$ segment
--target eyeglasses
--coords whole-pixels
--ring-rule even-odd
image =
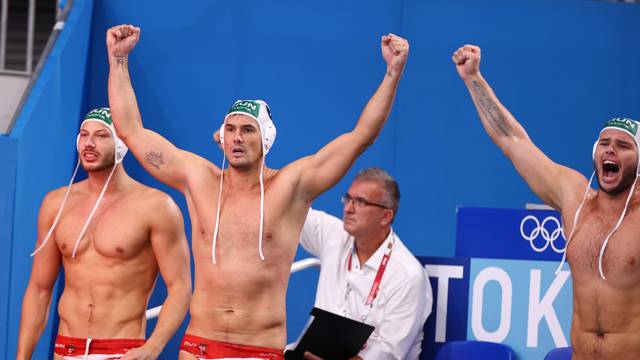
[[[379,207],[385,209],[391,209],[390,207],[383,205],[371,202],[361,197],[354,197],[350,196],[347,192],[341,197],[341,202],[345,207],[348,203],[353,202],[354,207],[359,208],[363,208],[367,206],[372,206]]]

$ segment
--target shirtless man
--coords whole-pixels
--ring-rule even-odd
[[[382,82],[364,110],[354,130],[337,138],[315,154],[293,162],[279,171],[262,166],[265,154],[271,146],[275,132],[268,107],[261,101],[239,101],[233,106],[222,127],[223,148],[230,167],[223,171],[209,161],[194,154],[178,149],[158,134],[144,128],[130,81],[127,65],[128,54],[134,49],[141,30],[129,25],[113,27],[106,33],[110,67],[109,98],[118,134],[131,149],[140,162],[154,177],[179,190],[185,195],[193,228],[192,241],[195,265],[195,288],[190,308],[191,320],[182,344],[180,359],[242,358],[282,359],[282,352],[286,342],[285,299],[291,264],[295,254],[300,233],[312,200],[339,180],[363,151],[374,141],[389,115],[408,53],[408,41],[391,34],[381,38],[382,54],[387,66]],[[264,197],[261,196],[261,173],[264,177]],[[264,212],[260,211],[264,199]]]
[[[188,246],[185,235],[182,214],[169,195],[140,184],[127,175],[120,162],[126,153],[126,147],[115,135],[108,108],[101,108],[90,112],[81,126],[77,141],[80,162],[89,176],[86,180],[49,192],[43,200],[38,217],[38,238],[31,276],[23,300],[17,354],[17,359],[29,359],[47,321],[53,287],[62,264],[66,283],[58,305],[59,323],[54,359],[83,359],[88,353],[93,360],[118,358],[123,359],[156,359],[167,342],[183,321],[190,301],[191,281]],[[144,342],[146,325],[145,311],[159,272],[167,286],[168,295],[156,326],[150,338]],[[91,216],[94,206],[97,211]]]
[[[538,196],[561,213],[563,219],[565,234],[569,234],[566,256],[572,272],[574,297],[571,336],[574,359],[640,359],[640,272],[640,212],[638,208],[639,191],[635,183],[638,164],[638,123],[627,118],[616,118],[607,122],[595,144],[593,156],[595,172],[600,190],[590,189],[590,181],[574,170],[554,163],[534,145],[523,128],[500,102],[481,74],[479,68],[481,53],[478,46],[466,45],[454,52],[453,59],[460,76],[469,90],[486,132],[495,143],[513,163],[516,169]]]

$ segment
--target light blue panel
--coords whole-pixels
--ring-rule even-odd
[[[503,343],[511,346],[522,360],[538,360],[544,358],[545,354],[553,348],[567,346],[570,341],[570,331],[572,316],[572,288],[568,265],[564,265],[562,272],[557,277],[553,274],[558,266],[558,262],[514,260],[482,259],[471,259],[469,289],[469,317],[467,323],[467,336],[469,340],[482,340]],[[533,313],[543,313],[539,304],[544,300],[547,293],[548,317],[543,317],[529,334],[528,327]],[[503,287],[495,280],[489,280],[481,288],[482,278],[495,279],[501,276],[486,275],[490,274],[503,274],[507,286]],[[507,324],[507,320],[510,325],[504,327],[505,331],[500,337],[497,333],[501,323]],[[555,281],[558,287],[557,298],[549,290]],[[509,303],[512,309],[502,318],[501,314],[503,307],[508,307]],[[539,279],[539,291],[535,292],[535,279]],[[554,328],[553,314],[557,319],[558,327]],[[501,301],[504,291],[507,295],[505,302]],[[511,291],[507,290],[510,285]],[[552,329],[556,330],[553,335]]]

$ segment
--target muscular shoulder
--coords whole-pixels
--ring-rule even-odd
[[[41,213],[46,213],[52,211],[56,211],[61,204],[67,191],[68,186],[64,186],[53,190],[47,193],[44,197],[41,203],[41,207],[40,209]],[[74,183],[73,190],[78,190],[79,185]]]
[[[147,214],[153,215],[149,217],[155,222],[163,222],[177,217],[181,218],[181,213],[179,208],[171,196],[157,189],[142,185],[139,191],[137,191],[134,197],[138,206],[142,206],[140,210]]]
[[[303,174],[310,165],[311,160],[311,156],[307,156],[290,163],[286,166],[281,169],[278,174],[279,182],[287,184],[293,192],[299,188],[300,181]],[[305,194],[297,194],[300,195],[307,195]]]
[[[294,190],[299,179],[296,175],[295,171],[291,171],[291,164],[282,169],[273,169],[269,168],[265,170],[265,177],[264,179],[267,189],[275,189],[284,196],[286,196],[286,193]]]
[[[207,159],[196,154],[184,151],[185,157],[185,161],[189,161],[189,172],[198,176],[206,175],[219,176],[222,170]]]
[[[57,202],[61,202],[66,192],[68,187],[64,186],[50,191],[46,194],[42,202],[42,205],[50,205],[53,203]]]
[[[570,168],[563,166],[558,166],[558,171],[556,175],[561,196],[557,205],[549,204],[561,212],[569,211],[570,212],[578,207],[582,200],[589,184],[588,179],[578,172]],[[596,192],[594,189],[589,189],[589,196],[595,196]]]

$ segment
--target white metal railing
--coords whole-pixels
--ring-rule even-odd
[[[298,272],[305,269],[317,266],[318,268],[320,265],[320,260],[316,258],[309,258],[301,260],[294,262],[291,266],[291,273]],[[158,317],[159,314],[163,306],[157,306],[146,311],[146,319],[149,320]]]

